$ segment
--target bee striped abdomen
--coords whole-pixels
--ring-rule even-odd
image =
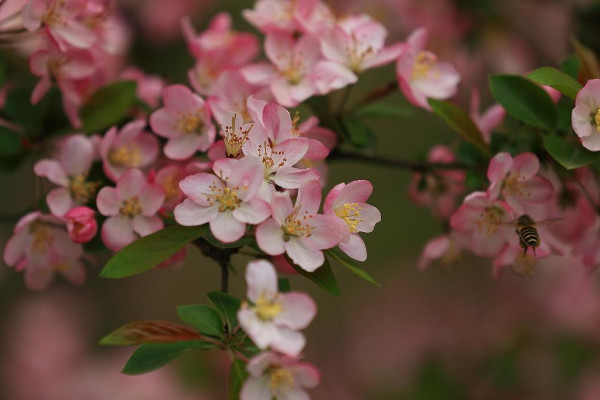
[[[519,233],[522,246],[526,248],[531,246],[532,247],[536,247],[540,245],[540,241],[538,233],[535,227],[531,226],[527,226],[519,228]]]

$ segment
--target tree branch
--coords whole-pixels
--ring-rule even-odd
[[[334,151],[329,155],[328,160],[351,160],[370,163],[390,167],[404,169],[408,169],[416,171],[425,171],[437,169],[466,169],[471,167],[461,163],[439,163],[423,162],[382,157],[372,156],[356,153],[349,153],[338,151]]]

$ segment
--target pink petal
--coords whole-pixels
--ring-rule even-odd
[[[279,186],[286,189],[295,189],[312,181],[318,181],[320,178],[320,172],[314,168],[300,169],[292,167],[281,167],[271,178],[272,181]]]
[[[365,203],[372,193],[373,189],[372,185],[369,181],[363,180],[358,180],[349,183],[343,187],[335,201],[333,205],[334,209],[342,206],[347,203]]]
[[[205,206],[209,206],[211,203],[205,195],[213,192],[212,186],[217,190],[222,190],[225,186],[218,177],[212,174],[204,173],[200,173],[188,176],[179,182],[179,186],[183,193],[199,205]]]
[[[240,186],[239,196],[244,201],[248,200],[254,196],[261,186],[264,179],[264,168],[261,162],[255,158],[251,157],[245,157],[240,160],[228,160],[236,162],[230,163],[234,167],[230,174],[223,174],[224,177],[229,177],[228,184],[229,187]],[[219,167],[215,166],[215,171],[216,173]]]
[[[107,216],[115,216],[120,214],[120,208],[122,203],[118,196],[115,188],[109,187],[103,187],[99,192],[96,200],[98,209],[101,214]]]
[[[176,138],[171,138],[166,145],[164,149],[165,155],[169,158],[175,160],[184,160],[193,156],[198,150],[203,140],[202,135],[190,133],[191,134],[186,134]]]
[[[39,103],[52,86],[52,83],[50,79],[44,76],[35,86],[32,92],[31,99],[31,103],[35,105]]]
[[[278,284],[277,275],[275,269],[271,263],[265,260],[259,260],[248,263],[246,270],[245,277],[247,284],[247,296],[249,300],[255,303],[262,295],[271,300],[278,292]]]
[[[73,203],[69,190],[62,188],[56,188],[49,192],[46,198],[47,205],[52,213],[53,214],[59,217],[61,217],[72,207]]]
[[[311,217],[308,221],[308,223],[312,228],[310,239],[315,247],[318,249],[325,249],[333,247],[337,245],[345,234],[347,230],[347,226],[339,222],[340,221],[337,217],[318,214],[320,215],[311,215]]]
[[[42,177],[45,177],[53,183],[65,187],[69,184],[69,180],[63,168],[56,160],[46,159],[39,161],[35,164],[34,169],[35,174]]]
[[[329,61],[319,61],[310,73],[310,77],[314,82],[319,94],[326,94],[357,82],[358,78],[348,67],[340,63]]]
[[[245,232],[246,224],[237,220],[229,209],[218,213],[215,217],[210,220],[210,229],[214,236],[223,243],[231,243],[241,239]]]
[[[269,204],[261,199],[256,198],[249,201],[244,202],[237,208],[233,211],[233,215],[237,220],[245,223],[252,224],[256,225],[261,223],[271,216],[271,208]]]
[[[267,351],[259,354],[250,359],[246,366],[246,369],[251,377],[260,377],[268,367],[277,363],[278,359],[277,354]]]
[[[487,173],[488,180],[492,183],[498,181],[503,180],[506,176],[513,168],[513,160],[509,153],[502,152],[504,153],[498,153],[490,162]]]
[[[195,113],[200,109],[204,107],[204,101],[198,96],[192,93],[192,92],[188,87],[178,84],[172,85],[165,88],[163,92],[163,99],[165,107],[173,111],[186,112],[193,112]]]
[[[273,103],[266,105],[263,111],[263,122],[264,126],[267,130],[270,139],[275,143],[279,143],[291,138],[292,126],[292,122],[290,114],[286,109],[276,104]]]
[[[154,215],[155,216],[136,215],[133,219],[133,230],[141,236],[145,236],[155,232],[163,228],[164,226],[163,221],[158,216]]]
[[[60,154],[60,162],[67,175],[72,176],[87,174],[93,161],[95,150],[94,146],[91,140],[82,135],[75,135],[66,140]]]
[[[381,221],[381,214],[377,208],[371,205],[364,203],[358,203],[358,207],[360,208],[360,217],[361,221],[358,223],[357,228],[358,231],[368,233],[373,231],[375,224]]]
[[[282,325],[293,330],[301,330],[306,328],[315,317],[317,310],[316,304],[312,298],[306,294],[293,292],[291,293],[283,293],[278,296],[282,306],[282,311],[273,321],[278,325]]]
[[[143,187],[139,193],[139,203],[141,207],[143,215],[147,216],[151,216],[157,213],[163,204],[165,197],[165,192],[160,185],[148,183]]]
[[[427,242],[424,248],[420,260],[419,258],[418,269],[423,270],[427,268],[432,261],[441,258],[448,250],[450,246],[450,240],[448,236],[445,235],[434,238]]]
[[[127,245],[133,242],[137,237],[133,230],[132,220],[126,216],[114,216],[107,219],[104,223],[101,230],[101,236],[104,243],[108,248],[114,251],[118,251]]]
[[[262,376],[258,378],[250,378],[246,380],[241,390],[240,395],[240,400],[272,400],[273,396],[269,388],[269,384],[270,380],[267,376]]]
[[[513,171],[518,172],[520,181],[526,181],[532,178],[536,175],[539,170],[540,166],[539,160],[535,154],[527,152],[517,155],[513,160]]]
[[[65,269],[61,269],[60,271],[63,276],[70,282],[75,285],[80,285],[84,283],[86,276],[86,272],[84,267],[82,263],[78,260],[69,260],[65,263],[69,266]]]
[[[52,25],[51,31],[71,45],[78,48],[89,48],[96,40],[96,35],[83,24],[72,19],[68,19],[66,23]]]
[[[25,284],[30,290],[34,290],[38,291],[46,289],[53,279],[54,277],[54,273],[49,265],[29,265],[26,269],[24,278]]]
[[[297,265],[309,272],[313,272],[322,265],[325,260],[323,254],[314,243],[313,241],[305,238],[290,238],[289,242],[285,242],[285,249],[287,253],[294,262]]]
[[[15,266],[24,255],[27,250],[29,241],[29,235],[28,231],[23,230],[22,232],[16,233],[6,242],[3,253],[3,259],[7,266]]]
[[[321,376],[318,369],[313,366],[309,364],[300,362],[290,367],[293,372],[294,376],[294,381],[298,387],[307,388],[313,388],[317,386],[321,380]]]
[[[280,226],[284,224],[288,216],[292,213],[294,208],[289,194],[288,192],[278,192],[273,195],[271,203],[271,209],[273,217]]]
[[[208,207],[200,205],[189,199],[185,199],[183,202],[175,207],[174,212],[175,220],[180,224],[186,226],[196,226],[205,224],[214,218],[218,213],[218,207],[214,206],[210,206]]]
[[[354,259],[358,261],[362,262],[366,261],[367,257],[367,250],[363,240],[358,234],[350,234],[348,242],[340,242],[338,245],[341,250],[349,256]]]
[[[271,344],[272,349],[291,356],[296,356],[300,354],[306,343],[306,339],[302,333],[283,327],[279,327],[278,334],[274,339]]]
[[[256,238],[259,248],[266,253],[273,256],[283,254],[285,251],[285,243],[283,239],[283,231],[280,224],[279,224],[272,218],[267,220],[257,227],[256,232]]]
[[[300,215],[305,213],[312,214],[316,214],[319,209],[321,201],[321,194],[322,190],[320,185],[317,180],[312,180],[304,184],[299,188],[297,197],[296,204],[300,211]]]
[[[402,43],[396,43],[398,44],[391,45],[384,48],[373,56],[365,60],[362,66],[363,69],[369,69],[385,65],[390,63],[394,61],[399,57],[403,50],[406,44]]]
[[[181,132],[178,130],[176,128],[178,120],[176,114],[166,108],[162,108],[152,113],[150,117],[150,125],[152,129],[157,135],[162,136],[168,138],[175,138],[181,136]]]

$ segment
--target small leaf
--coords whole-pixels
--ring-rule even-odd
[[[215,307],[225,322],[230,328],[234,328],[237,324],[237,312],[241,304],[240,300],[232,296],[222,292],[218,291],[208,292],[208,297],[210,301]]]
[[[496,75],[490,77],[490,88],[493,95],[496,100],[510,114],[514,117],[524,122],[539,128],[553,130],[557,120],[557,114],[555,105],[551,98],[546,91],[536,84],[524,77],[512,75]]]
[[[369,144],[373,143],[375,136],[371,128],[364,123],[361,119],[354,117],[349,117],[343,121],[345,127],[349,137],[351,143],[355,146],[361,148],[367,147]]]
[[[580,61],[577,55],[571,55],[562,62],[561,65],[562,70],[571,77],[575,79],[579,78],[578,77],[578,73],[580,66]]]
[[[232,363],[230,368],[229,377],[229,400],[239,400],[240,392],[243,384],[247,378],[248,374],[246,370],[246,365],[244,361],[239,359],[235,359]]]
[[[118,123],[125,117],[130,107],[134,105],[136,98],[137,83],[133,81],[117,81],[117,82],[104,86],[97,90],[91,97],[82,107],[80,111],[80,115],[83,125],[81,130],[88,133],[101,132]]]
[[[105,278],[122,278],[138,274],[155,267],[175,254],[188,243],[203,236],[206,229],[205,225],[194,227],[172,226],[143,237],[130,244],[114,255],[107,263],[99,275]]]
[[[336,247],[331,249],[325,250],[326,254],[335,259],[343,266],[350,270],[353,274],[375,286],[380,287],[382,286],[374,280],[368,273],[357,265],[355,260],[352,259],[340,250],[340,249]]]
[[[293,261],[286,256],[287,260],[290,264],[300,275],[304,276],[315,283],[322,288],[328,292],[339,297],[340,293],[339,287],[329,263],[326,258],[323,265],[313,272],[309,272],[303,269],[299,266],[294,264]]]
[[[288,278],[279,278],[278,281],[278,288],[279,292],[286,293],[291,291],[291,287],[290,282]]]
[[[560,70],[550,67],[542,67],[527,75],[528,78],[541,85],[549,86],[559,91],[563,94],[573,99],[575,99],[579,90],[582,88],[581,84],[570,76]]]
[[[0,126],[0,156],[5,156],[10,155],[19,154],[23,149],[20,137],[18,133],[4,126]]]
[[[198,339],[202,338],[196,331],[186,326],[164,321],[138,321],[123,326],[114,331],[100,340],[98,344],[102,345],[125,346],[137,345],[145,343],[165,343]]]
[[[579,67],[579,71],[578,80],[581,82],[586,82],[591,79],[600,78],[600,64],[594,52],[590,49],[582,44],[576,37],[572,36],[571,41],[580,62]]]
[[[353,113],[353,115],[359,118],[392,118],[390,119],[403,118],[412,115],[415,107],[409,107],[398,104],[387,102],[380,102],[376,103],[370,103],[360,108]]]
[[[205,305],[198,304],[196,305],[185,305],[177,307],[177,312],[180,319],[187,324],[193,327],[203,334],[218,337],[223,335],[223,322],[219,314],[212,308]]]
[[[167,364],[180,355],[192,349],[203,350],[213,349],[217,347],[215,344],[199,340],[193,340],[189,341],[182,341],[171,343],[162,343],[144,344],[137,348],[131,356],[121,372],[128,375],[134,375],[143,374],[157,369]]]
[[[592,152],[585,149],[578,143],[572,143],[562,138],[555,134],[549,134],[544,137],[544,145],[549,154],[560,164],[567,169],[573,169],[585,166],[596,162],[600,160],[600,152]]]
[[[474,145],[486,154],[489,154],[489,148],[483,137],[483,134],[467,113],[463,109],[456,105],[449,102],[429,98],[428,101],[434,112],[443,119],[449,126],[466,140]]]

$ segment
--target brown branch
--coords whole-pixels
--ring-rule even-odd
[[[385,157],[373,156],[355,153],[349,153],[338,151],[333,151],[328,158],[330,160],[351,160],[370,163],[388,167],[413,170],[416,171],[425,171],[437,169],[467,169],[471,167],[461,163],[440,163],[422,162],[409,160],[395,159]]]

